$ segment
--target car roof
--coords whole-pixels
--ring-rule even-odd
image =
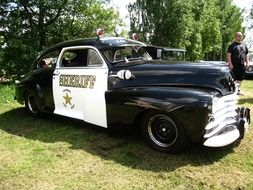
[[[77,46],[81,46],[85,45],[86,46],[93,46],[99,49],[122,46],[129,45],[129,46],[134,45],[146,46],[146,44],[141,42],[125,38],[121,37],[94,37],[92,38],[85,38],[63,42],[57,44],[52,46],[45,51],[40,55],[40,57],[48,53],[53,51],[60,50],[65,47]]]

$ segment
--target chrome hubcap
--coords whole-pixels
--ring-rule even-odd
[[[176,141],[178,136],[178,130],[176,125],[172,119],[165,115],[161,114],[156,114],[158,115],[155,115],[149,119],[148,128],[148,133],[153,142],[162,147],[169,147],[173,145]]]

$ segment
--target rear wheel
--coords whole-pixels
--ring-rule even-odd
[[[40,110],[39,109],[39,105],[38,96],[34,93],[30,91],[26,93],[25,98],[25,105],[27,112],[31,115],[35,117],[39,117],[41,114]]]
[[[177,153],[182,151],[189,146],[189,142],[188,138],[183,128],[177,125],[177,123],[170,117],[165,113],[164,112],[160,112],[154,111],[156,112],[149,112],[144,119],[142,127],[142,132],[146,140],[152,147],[161,151],[172,153]]]

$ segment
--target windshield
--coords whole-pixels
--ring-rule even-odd
[[[150,60],[152,59],[150,56],[142,46],[116,46],[105,49],[102,50],[102,51],[105,56],[111,63],[116,64],[122,62],[127,62],[125,63],[135,60]]]

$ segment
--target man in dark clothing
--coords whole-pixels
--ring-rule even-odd
[[[227,54],[227,59],[229,66],[229,67],[232,71],[234,76],[234,80],[238,90],[237,94],[239,95],[243,95],[240,90],[240,87],[243,80],[244,79],[245,71],[249,64],[248,55],[248,49],[246,45],[242,43],[243,37],[243,36],[241,32],[237,32],[235,36],[235,42],[234,42],[228,47]]]

